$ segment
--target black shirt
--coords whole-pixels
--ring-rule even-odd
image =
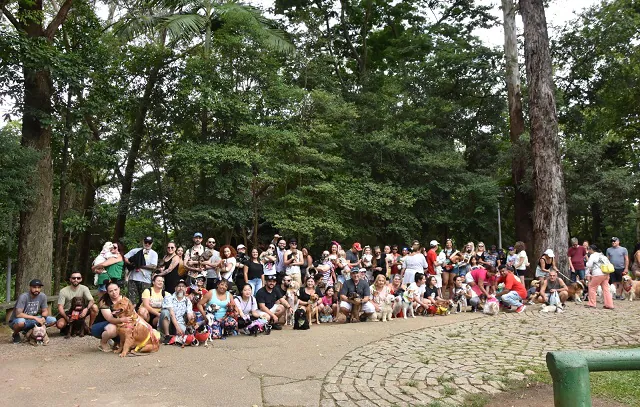
[[[370,297],[370,287],[364,280],[360,280],[356,287],[352,279],[348,279],[350,280],[346,280],[341,289],[340,295],[344,295],[348,297],[350,293],[357,292],[360,298]]]
[[[438,288],[434,286],[432,289],[430,286],[426,286],[425,291],[423,297],[426,298],[430,298],[435,299],[438,295]]]
[[[263,267],[262,263],[257,263],[253,261],[249,261],[244,264],[248,267],[248,271],[247,275],[249,280],[251,280],[259,278],[263,275]]]
[[[306,302],[309,302],[310,299],[310,295],[306,293],[305,287],[301,287],[298,294],[299,300]],[[321,297],[322,299],[323,295],[318,287],[316,287],[315,290],[316,296],[317,294],[320,299]]]
[[[264,304],[270,310],[282,296],[278,287],[274,288],[270,294],[266,289],[266,287],[262,287],[256,294],[256,300],[258,304]]]

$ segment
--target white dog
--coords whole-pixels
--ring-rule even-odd
[[[483,310],[484,314],[491,315],[497,315],[499,311],[499,302],[496,298],[495,296],[489,296],[484,304]]]
[[[381,305],[381,311],[377,313],[377,319],[383,322],[393,319],[393,312],[394,304],[396,300],[395,296],[389,293],[384,300]]]

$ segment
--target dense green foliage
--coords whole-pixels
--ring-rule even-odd
[[[5,19],[0,21],[0,90],[5,103],[17,102],[11,118],[20,120],[20,66],[45,57],[54,81],[53,154],[57,194],[62,190],[62,228],[64,269],[85,269],[90,255],[112,236],[119,210],[126,218],[123,241],[128,248],[148,234],[157,237],[157,248],[169,238],[186,245],[195,230],[216,237],[220,243],[261,243],[277,232],[300,239],[315,251],[327,246],[329,240],[403,243],[413,238],[497,241],[496,209],[499,200],[503,210],[503,242],[514,242],[510,158],[502,50],[484,45],[473,29],[497,24],[484,7],[471,0],[389,2],[382,0],[276,0],[271,20],[256,9],[230,0],[92,2],[76,1],[50,47],[24,43]],[[636,146],[640,103],[638,33],[640,17],[637,0],[615,0],[588,11],[561,33],[556,44],[557,74],[571,232],[588,239],[618,234],[629,247],[635,239],[635,199],[638,191]],[[34,157],[18,146],[17,124],[10,122],[0,133],[4,149],[0,166],[0,246],[4,252],[12,235],[9,220],[17,220],[20,207],[28,202],[28,168]],[[133,180],[125,205],[118,201],[129,176]]]

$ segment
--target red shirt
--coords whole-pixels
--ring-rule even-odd
[[[516,291],[522,300],[527,298],[527,292],[525,288],[517,278],[511,273],[507,273],[505,277],[501,277],[498,279],[498,283],[505,283],[505,290]]]
[[[436,275],[435,266],[435,262],[437,261],[437,257],[436,250],[434,249],[430,249],[427,253],[426,259],[428,264],[428,273],[431,275]]]
[[[568,250],[568,257],[570,257],[572,266],[573,266],[574,270],[584,270],[585,268],[584,257],[587,255],[586,250],[583,246],[579,245],[578,247],[571,246]]]

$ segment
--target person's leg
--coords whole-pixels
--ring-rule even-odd
[[[511,291],[501,297],[502,301],[508,306],[511,307],[516,306],[514,307],[519,307],[523,305],[520,297],[517,292],[513,291]]]
[[[159,319],[158,327],[165,336],[170,334],[169,333],[170,317],[170,313],[168,309],[162,309]]]
[[[262,283],[262,278],[257,278],[255,279],[254,288],[254,293],[253,295],[255,296],[257,292],[258,291],[262,288],[263,284]]]
[[[89,311],[89,328],[90,330],[94,323],[99,311],[98,306],[95,304],[93,304]]]
[[[65,331],[65,327],[67,327],[67,322],[65,318],[61,315],[59,315],[59,317],[56,322],[56,327],[60,330],[60,334],[62,335],[66,335],[67,331],[66,329]]]
[[[138,309],[138,315],[143,318],[146,322],[149,322],[150,316],[148,310],[141,305]]]
[[[345,301],[341,301],[339,305],[340,309],[340,312],[348,318],[349,318],[352,307],[353,306],[349,303]]]
[[[107,324],[102,333],[100,347],[104,350],[110,350],[108,344],[109,339],[114,339],[117,335],[117,329],[115,325],[111,324]]]
[[[564,305],[568,299],[568,293],[566,292],[560,292],[559,295],[561,304],[562,304],[563,307]]]
[[[362,311],[364,315],[365,315],[367,319],[371,318],[375,313],[375,308],[371,301],[369,301],[363,304],[362,305]]]
[[[604,278],[601,283],[603,294],[604,303],[604,307],[607,308],[613,309],[614,307],[612,294],[610,291],[610,285],[608,279],[605,278],[608,276],[604,276],[605,280]]]
[[[588,291],[588,306],[596,308],[597,288],[600,285],[599,280],[601,276],[593,276],[587,287]]]
[[[90,330],[90,334],[94,337],[100,339],[102,338],[102,335],[106,326],[110,324],[106,321],[103,321],[98,323],[94,323]]]
[[[450,292],[450,273],[447,271],[443,271],[441,275],[442,281],[442,294],[443,296],[448,295],[449,299],[453,298],[452,292]]]
[[[131,279],[129,279],[127,285],[128,290],[127,292],[127,296],[128,298],[134,305],[137,304],[138,298],[138,289],[137,282]]]
[[[622,269],[615,269],[614,273],[613,273],[615,276],[615,280],[616,294],[618,298],[624,300],[624,297],[622,283],[622,274],[624,270]]]

